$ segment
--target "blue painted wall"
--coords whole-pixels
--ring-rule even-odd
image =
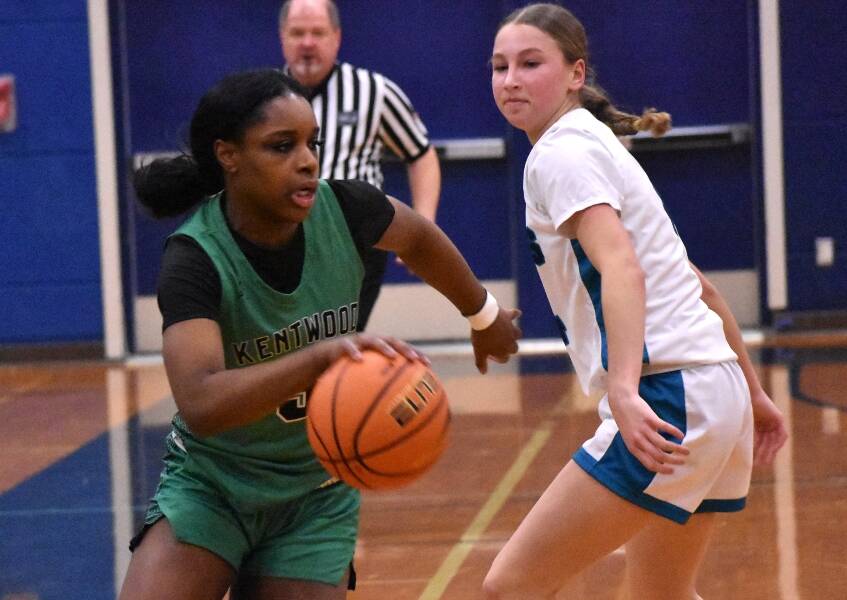
[[[0,73],[14,74],[17,88],[17,130],[0,136],[0,301],[0,343],[100,340],[102,333],[96,187],[95,183],[86,4],[84,0],[34,0],[26,2],[0,2]]]
[[[785,177],[789,306],[791,310],[847,309],[847,211],[843,208],[847,202],[847,148],[842,138],[847,126],[847,52],[843,43],[847,36],[847,14],[843,2],[835,0],[816,0],[813,11],[801,0],[781,3],[780,21],[782,57]],[[815,237],[832,237],[835,241],[835,261],[831,267],[818,267],[815,263]]]

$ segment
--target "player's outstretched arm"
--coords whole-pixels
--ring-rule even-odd
[[[381,249],[395,252],[411,271],[450,300],[465,317],[475,315],[485,308],[488,294],[456,247],[438,226],[415,212],[397,199],[389,197],[395,209],[394,218],[376,246]],[[512,353],[518,352],[517,341],[521,336],[521,331],[513,322],[521,313],[516,309],[505,309],[499,308],[491,320],[477,321],[472,336],[478,369],[484,373],[487,369],[487,358],[504,363]]]

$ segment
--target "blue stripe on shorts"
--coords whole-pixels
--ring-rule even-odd
[[[641,507],[679,523],[685,523],[692,514],[677,506],[644,493],[656,474],[644,467],[637,458],[630,453],[618,431],[602,458],[598,461],[582,447],[573,455],[573,460],[590,475],[606,487],[620,496]],[[685,434],[686,430],[685,392],[681,370],[641,377],[639,384],[639,393],[661,419],[674,425]],[[667,439],[680,442],[667,434],[661,434]]]
[[[707,499],[702,502],[696,510],[697,513],[720,512],[737,512],[743,510],[746,505],[746,497],[735,499]]]

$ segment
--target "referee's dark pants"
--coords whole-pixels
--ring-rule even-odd
[[[376,303],[387,267],[388,252],[372,248],[362,257],[365,271],[360,294],[357,331],[364,331],[375,303]]]

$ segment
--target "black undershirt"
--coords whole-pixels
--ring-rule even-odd
[[[185,236],[176,236],[169,239],[165,248],[158,283],[158,304],[163,317],[163,330],[174,323],[196,318],[206,318],[218,321],[220,312],[221,292],[220,277],[210,258],[192,238]],[[394,209],[383,192],[367,183],[353,180],[328,182],[338,201],[357,249],[363,261],[368,261],[368,250],[381,238],[394,216]],[[299,285],[305,256],[305,235],[301,224],[293,239],[282,248],[270,249],[256,245],[237,233],[227,222],[234,239],[252,267],[265,283],[281,293],[290,293]]]

